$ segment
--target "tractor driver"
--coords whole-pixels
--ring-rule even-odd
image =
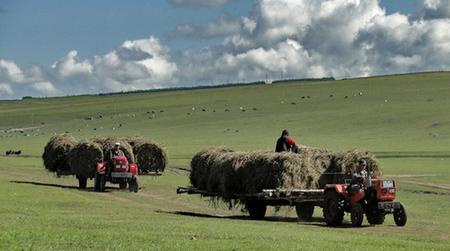
[[[110,152],[111,159],[116,156],[124,156],[124,154],[122,150],[120,148],[121,145],[120,142],[116,142]]]
[[[367,162],[362,159],[358,161],[358,166],[355,172],[353,173],[352,174],[352,178],[348,190],[351,195],[356,193],[363,188],[369,185],[368,182],[370,182],[367,171],[366,172]]]

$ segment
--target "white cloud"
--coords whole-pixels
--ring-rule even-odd
[[[71,51],[49,67],[33,66],[27,69],[21,68],[12,61],[0,59],[0,80],[2,97],[18,97],[25,95],[52,95],[108,92],[188,85],[202,85],[244,81],[253,81],[278,78],[336,77],[341,78],[419,71],[450,69],[450,19],[447,14],[449,0],[423,0],[415,16],[408,16],[398,13],[387,15],[376,0],[257,0],[248,16],[239,18],[223,15],[203,27],[179,26],[176,31],[185,36],[212,37],[223,36],[223,42],[198,50],[188,50],[172,55],[167,47],[154,37],[143,39],[126,41],[116,49],[105,54],[86,59],[79,59],[76,51]]]
[[[0,97],[4,96],[8,96],[13,94],[13,92],[10,86],[11,85],[0,83]]]
[[[450,0],[419,0],[419,4],[420,8],[419,9],[418,16],[424,19],[435,19],[450,18]]]
[[[40,82],[32,84],[32,89],[45,95],[53,96],[58,94],[59,93],[53,85],[53,84],[47,81],[43,81],[45,82]]]

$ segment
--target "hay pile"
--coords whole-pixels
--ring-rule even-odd
[[[157,143],[138,136],[139,137],[134,137],[124,138],[132,147],[136,160],[138,167],[142,173],[157,172],[163,172],[168,163],[168,159],[166,151],[162,146]]]
[[[67,162],[67,157],[70,150],[74,147],[77,142],[75,138],[68,134],[61,134],[51,138],[44,148],[44,152],[42,156],[43,162],[46,169],[51,172],[55,172],[59,175],[70,175],[70,168]]]
[[[127,159],[130,163],[135,163],[135,157],[133,153],[133,149],[129,143],[126,140],[118,138],[112,137],[111,137],[103,139],[104,138],[97,138],[93,139],[93,141],[100,145],[103,151],[104,159],[104,161],[109,162],[111,159],[111,154],[110,150],[113,148],[115,143],[118,142],[120,143],[120,150],[122,150]]]
[[[81,177],[92,178],[95,176],[96,171],[97,163],[103,161],[104,157],[103,151],[101,145],[92,141],[86,140],[87,141],[82,141],[75,145],[68,155],[68,163],[71,169],[72,173],[76,175]]]
[[[375,177],[381,175],[379,165],[373,155],[366,151],[355,150],[339,153],[335,153],[326,149],[312,148],[306,148],[301,149],[300,154],[290,153],[278,153],[265,151],[247,152],[235,152],[229,149],[210,149],[201,151],[194,156],[191,162],[191,168],[190,181],[192,186],[215,194],[227,201],[237,194],[247,194],[260,192],[264,189],[308,189],[321,188],[326,184],[333,183],[351,174],[355,169],[359,160],[363,159],[367,161],[371,175]]]

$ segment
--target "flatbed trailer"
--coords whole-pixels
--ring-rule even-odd
[[[267,206],[295,206],[298,218],[303,221],[307,221],[311,220],[314,210],[316,206],[322,207],[324,200],[324,189],[294,189],[290,190],[280,189],[264,189],[262,192],[250,194],[237,194],[228,199],[237,199],[245,204],[251,218],[254,219],[260,219],[264,218],[266,212]],[[176,192],[179,194],[187,194],[191,195],[196,194],[206,197],[218,197],[218,194],[212,193],[192,187],[178,187]]]

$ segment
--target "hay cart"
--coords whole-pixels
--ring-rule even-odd
[[[345,212],[349,212],[351,216],[351,222],[353,227],[361,227],[364,215],[366,215],[367,219],[370,224],[383,224],[386,214],[393,214],[395,222],[397,226],[405,226],[407,219],[405,207],[399,202],[395,201],[396,185],[394,180],[376,179],[371,179],[367,187],[360,184],[354,184],[349,181],[343,184],[329,184],[325,185],[324,189],[294,189],[290,190],[272,189],[262,190],[262,192],[251,194],[235,195],[232,199],[236,199],[244,203],[251,218],[256,220],[265,218],[267,206],[295,206],[298,218],[302,221],[311,221],[316,206],[323,208],[323,214],[327,225],[332,226],[341,225]],[[197,189],[193,187],[177,187],[177,194],[199,194],[205,197],[220,197],[220,195]]]

